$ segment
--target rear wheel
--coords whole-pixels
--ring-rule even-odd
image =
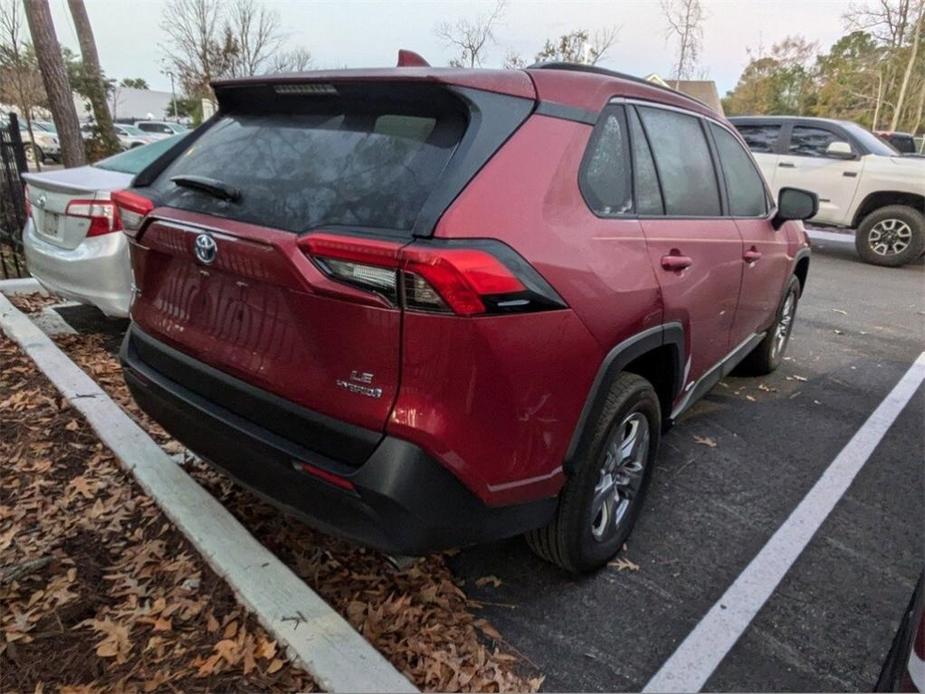
[[[746,374],[757,375],[766,375],[776,370],[782,362],[792,330],[801,288],[800,281],[796,276],[792,276],[777,311],[774,323],[763,339],[743,361],[740,367],[739,371]]]
[[[619,376],[612,385],[589,448],[561,493],[556,516],[548,526],[528,533],[526,537],[529,545],[539,556],[572,572],[590,571],[603,565],[620,550],[633,528],[644,500],[657,450],[661,428],[661,416],[658,398],[650,383],[639,375],[625,373]]]
[[[873,264],[895,267],[907,264],[920,256],[925,250],[925,216],[914,208],[904,205],[891,205],[876,210],[865,217],[859,226],[855,238],[856,251],[864,261]]]

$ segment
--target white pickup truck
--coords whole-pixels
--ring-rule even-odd
[[[814,118],[780,116],[730,117],[750,147],[775,195],[784,187],[796,187],[818,193],[820,210],[811,223],[856,229],[855,244],[860,257],[867,262],[889,266],[900,266],[915,260],[925,252],[925,158],[905,157],[864,128],[852,122]]]

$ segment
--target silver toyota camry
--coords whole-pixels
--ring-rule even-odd
[[[71,300],[96,306],[105,314],[114,317],[128,317],[132,280],[128,250],[121,223],[110,199],[110,193],[130,186],[135,176],[183,136],[178,135],[122,153],[87,166],[44,173],[25,173],[28,218],[22,235],[28,271],[49,291]]]

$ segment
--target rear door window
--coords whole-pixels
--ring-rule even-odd
[[[833,132],[822,128],[803,126],[794,126],[791,136],[788,153],[795,156],[826,157],[826,149],[831,143],[845,140]]]
[[[736,127],[751,150],[757,153],[775,153],[781,130],[781,125],[750,125],[736,124]]]
[[[699,118],[670,110],[647,107],[639,107],[640,116],[652,149],[664,199],[666,214],[672,216],[721,216],[720,195],[710,150]]]
[[[745,150],[734,136],[723,128],[711,123],[710,126],[713,132],[725,179],[731,216],[754,217],[764,216],[768,212],[767,194],[763,179]]]
[[[159,175],[153,186],[160,204],[300,233],[320,226],[344,226],[410,232],[430,192],[435,188],[467,126],[463,105],[440,89],[423,99],[420,89],[409,95],[397,88],[379,98],[291,97],[294,101],[252,105],[254,112],[232,111],[219,119]],[[197,190],[176,185],[170,179],[183,175],[207,177],[237,188],[241,194],[236,202],[222,200]]]
[[[631,110],[629,115],[634,164],[634,183],[637,212],[642,215],[664,215],[664,208],[657,174],[649,145],[635,110]]]

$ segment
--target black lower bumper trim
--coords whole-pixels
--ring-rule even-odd
[[[386,435],[365,462],[355,469],[323,457],[234,413],[171,380],[145,362],[133,344],[134,325],[128,331],[120,353],[126,382],[139,406],[183,444],[245,486],[278,507],[321,530],[391,553],[410,555],[509,537],[549,523],[557,505],[554,498],[511,506],[489,507],[472,494],[455,476],[416,445]],[[300,461],[342,476],[353,485],[354,491],[343,489],[295,468]]]

